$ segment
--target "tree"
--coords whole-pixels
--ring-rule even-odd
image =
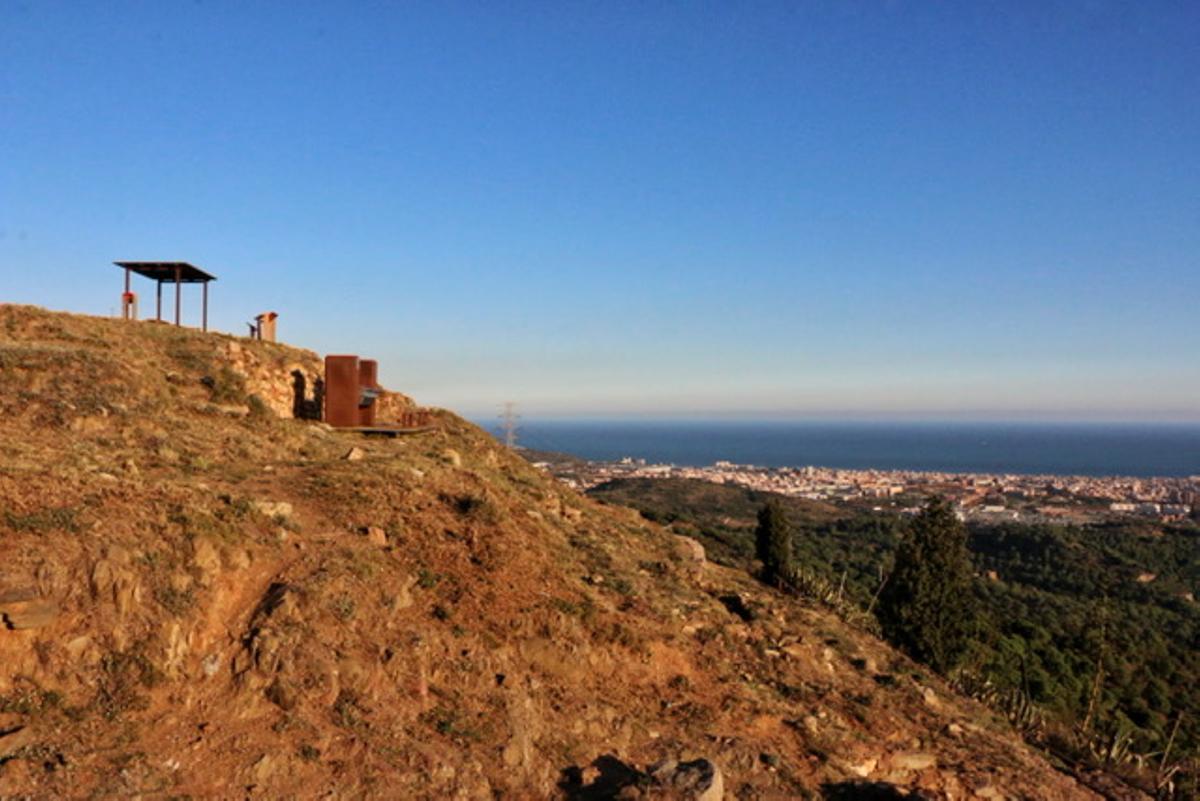
[[[913,521],[897,548],[894,567],[881,592],[876,613],[885,637],[906,653],[942,673],[946,673],[960,663],[968,648],[974,627],[974,599],[971,586],[973,573],[965,528],[944,499],[934,497]]]
[[[769,584],[779,586],[790,573],[793,566],[792,529],[785,510],[777,500],[770,500],[758,512],[758,525],[755,536],[756,556],[763,564],[763,580]]]

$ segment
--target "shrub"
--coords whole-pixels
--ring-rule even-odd
[[[914,658],[945,674],[960,663],[970,644],[975,618],[972,588],[972,570],[965,529],[944,499],[932,499],[914,520],[898,546],[894,567],[880,594],[876,613],[885,638]]]
[[[762,507],[758,514],[758,525],[755,535],[755,544],[756,556],[763,564],[763,581],[778,587],[793,570],[792,529],[785,510],[778,501],[772,500]]]

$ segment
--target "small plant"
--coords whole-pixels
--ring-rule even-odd
[[[331,611],[337,619],[343,622],[349,621],[354,616],[356,609],[355,600],[346,594],[340,594],[331,601],[330,606]]]
[[[310,744],[306,743],[300,746],[298,750],[298,755],[301,760],[308,762],[312,762],[318,760],[321,754],[321,750]]]
[[[423,589],[431,589],[437,586],[442,579],[441,575],[423,567],[418,570],[417,579],[417,585]]]
[[[59,507],[22,514],[6,511],[4,515],[5,524],[12,530],[34,533],[42,533],[59,530],[74,533],[80,529],[76,519],[76,510],[69,507]]]
[[[272,416],[272,412],[263,399],[258,394],[251,394],[246,399],[246,403],[249,410],[249,414],[250,418],[259,420],[268,418]]]
[[[171,586],[164,586],[155,590],[155,599],[168,611],[177,616],[181,616],[191,609],[195,602],[194,594],[191,589],[181,590]]]

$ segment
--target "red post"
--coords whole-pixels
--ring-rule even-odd
[[[378,388],[377,377],[378,363],[374,360],[360,360],[359,365],[359,373],[358,377],[360,390],[369,389],[373,390]],[[376,410],[374,401],[364,405],[359,405],[359,425],[367,427],[374,426],[376,421]]]
[[[359,403],[360,399],[360,372],[358,356],[350,355],[329,355],[325,361],[325,422],[334,427],[352,427],[360,425]]]

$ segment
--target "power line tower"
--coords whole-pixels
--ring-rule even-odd
[[[504,435],[504,440],[507,447],[511,449],[516,447],[518,430],[518,424],[519,416],[516,412],[516,404],[510,401],[504,404],[503,411],[500,416],[501,422],[501,429]]]

